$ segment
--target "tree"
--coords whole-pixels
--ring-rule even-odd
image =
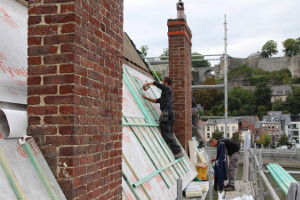
[[[288,136],[286,134],[282,134],[284,135],[281,135],[279,142],[279,145],[288,145]]]
[[[271,142],[271,136],[269,134],[265,134],[263,137],[264,141],[264,143],[267,147]]]
[[[284,104],[281,100],[275,100],[272,105],[272,111],[281,111],[286,110],[286,106]]]
[[[293,114],[299,114],[300,112],[300,87],[293,87],[293,93],[290,93],[287,98],[286,101],[287,107],[289,112]]]
[[[255,107],[254,109],[252,98],[253,100],[253,96],[251,91],[249,90],[245,90],[241,87],[236,87],[231,90],[228,95],[228,110],[229,112],[232,116],[249,115],[253,114]]]
[[[224,135],[223,137],[224,133],[219,131],[219,129],[218,129],[216,130],[212,133],[212,138],[213,138],[217,140],[224,139]]]
[[[278,53],[277,47],[277,43],[273,40],[270,40],[268,41],[263,45],[262,50],[263,54],[265,54],[269,57]]]
[[[215,105],[219,98],[219,93],[217,90],[213,89],[206,89],[204,90],[195,90],[194,92],[194,96],[197,104],[201,104],[205,110],[209,110]],[[216,85],[216,81],[214,77],[207,77],[203,84],[206,85]]]
[[[283,42],[282,43],[284,48],[283,51],[285,54],[285,56],[291,57],[296,55],[300,53],[300,38],[294,39],[290,38],[288,39],[287,39]]]
[[[192,67],[196,68],[205,67],[209,67],[211,66],[210,62],[209,62],[206,60],[201,60],[200,59],[204,59],[204,55],[203,57],[200,53],[195,52],[191,54],[194,55],[192,58],[192,63]],[[193,61],[193,59],[198,59],[200,60],[194,61]],[[200,55],[198,56],[194,56],[196,55]]]
[[[257,112],[259,107],[259,106],[263,106],[268,110],[272,109],[271,108],[271,90],[269,86],[268,87],[266,83],[259,83],[256,87],[254,93],[254,98],[253,96],[254,104],[256,107]]]
[[[142,54],[146,57],[148,53],[148,48],[149,50],[148,45],[143,45],[142,44],[141,49]]]

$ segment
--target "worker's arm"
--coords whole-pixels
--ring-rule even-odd
[[[153,103],[157,103],[157,99],[154,99],[146,97],[144,94],[142,94],[143,98],[144,98],[149,101]]]

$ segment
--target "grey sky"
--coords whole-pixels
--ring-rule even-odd
[[[198,52],[202,54],[222,54],[224,51],[224,13],[227,17],[228,39],[228,55],[235,57],[246,57],[255,52],[260,51],[263,45],[269,40],[277,41],[279,53],[275,56],[283,56],[282,48],[282,42],[287,39],[300,37],[300,0],[204,0],[182,0],[184,3],[187,22],[193,34],[192,41],[192,52]],[[164,48],[168,48],[167,25],[167,20],[177,18],[176,4],[179,0],[124,0],[124,30],[131,38],[139,50],[142,45],[149,45],[148,56],[158,56],[162,53]]]

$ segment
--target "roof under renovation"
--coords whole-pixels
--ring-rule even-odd
[[[27,94],[27,8],[16,1],[8,0],[0,0],[0,132],[0,161],[1,165],[0,172],[0,199],[66,199],[33,138],[25,140],[27,132],[27,112],[26,108]],[[161,135],[158,125],[158,120],[160,113],[158,105],[147,102],[140,96],[146,91],[140,90],[143,84],[154,80],[147,66],[136,49],[134,44],[125,33],[124,38],[123,92],[123,152],[122,156],[123,180],[122,184],[123,192],[123,198],[128,200],[137,199],[176,199],[177,191],[176,180],[180,177],[183,181],[183,189],[197,175],[194,167],[186,155],[180,159],[176,160]],[[154,86],[145,92],[150,98],[156,98],[160,96],[160,91]]]

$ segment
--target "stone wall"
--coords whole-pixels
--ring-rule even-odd
[[[279,71],[283,69],[288,69],[289,63],[289,58],[287,57],[276,57],[274,58],[260,58],[258,61],[258,67],[266,71],[272,72],[273,71]],[[253,67],[250,65],[249,65],[249,66]]]
[[[290,59],[289,65],[288,68],[292,74],[293,78],[295,76],[300,77],[300,55],[296,55],[298,56],[295,56],[291,58]]]

